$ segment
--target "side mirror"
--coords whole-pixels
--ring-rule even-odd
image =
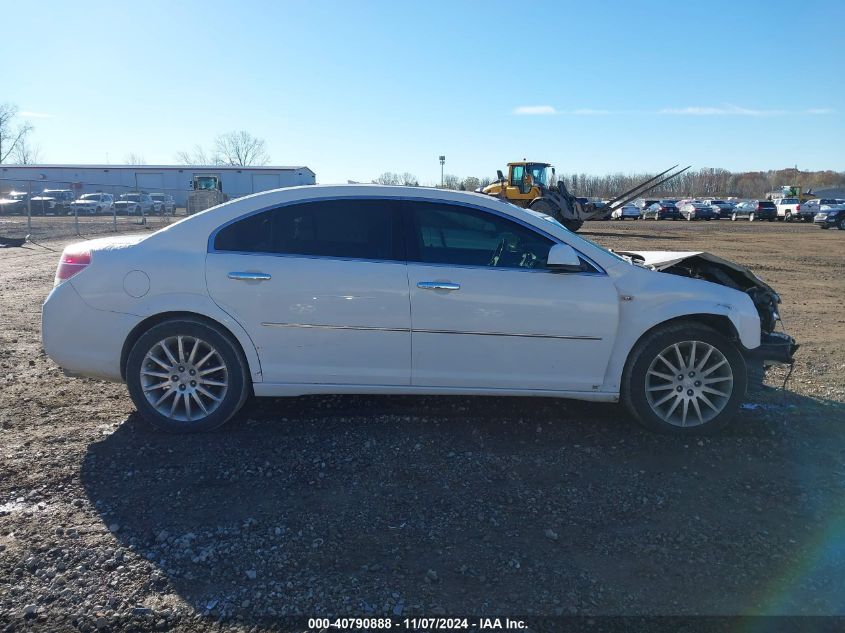
[[[504,181],[505,179],[502,171],[501,170],[497,170],[497,176],[499,181]]]
[[[548,255],[547,264],[547,268],[556,272],[580,272],[583,270],[581,262],[575,250],[570,246],[566,244],[556,244],[551,247]]]

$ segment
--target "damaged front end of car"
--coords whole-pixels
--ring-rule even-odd
[[[614,251],[619,255],[630,258],[636,264],[662,272],[702,280],[721,285],[744,292],[750,296],[759,315],[761,328],[761,344],[758,348],[744,350],[746,357],[769,364],[774,363],[793,364],[794,355],[799,346],[793,338],[785,333],[774,331],[780,319],[778,308],[781,300],[776,291],[745,267],[705,252]]]

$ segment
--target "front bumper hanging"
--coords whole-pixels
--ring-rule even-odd
[[[748,359],[787,364],[794,364],[794,354],[799,347],[794,338],[784,333],[779,332],[761,333],[761,343],[759,347],[752,349],[745,349],[744,354]]]

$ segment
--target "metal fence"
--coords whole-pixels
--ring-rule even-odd
[[[187,215],[187,206],[194,212],[223,201],[223,195],[216,199],[188,189],[159,189],[155,191],[140,191],[133,186],[51,180],[25,180],[0,178],[0,237],[23,237],[29,235],[34,239],[48,239],[53,237],[94,235],[105,233],[121,233],[140,230],[155,231]],[[135,202],[135,197],[142,194],[164,194],[180,200],[188,199],[189,204],[169,205],[150,204],[147,200]],[[111,194],[114,204],[96,205],[86,208],[74,203],[87,194]],[[224,199],[233,199],[249,193],[227,193]]]

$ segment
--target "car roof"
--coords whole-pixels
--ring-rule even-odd
[[[540,213],[518,207],[497,197],[480,193],[425,187],[400,186],[369,184],[342,184],[338,185],[304,185],[270,190],[241,197],[192,215],[171,225],[162,231],[167,232],[178,227],[183,223],[199,222],[210,229],[215,225],[235,219],[245,214],[267,210],[279,205],[325,199],[364,198],[381,198],[407,200],[417,199],[460,204],[487,209],[531,225],[545,232],[553,234],[560,232],[569,233],[565,229],[544,219]]]

